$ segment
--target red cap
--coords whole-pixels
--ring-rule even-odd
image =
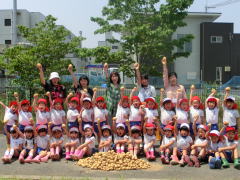
[[[179,102],[180,106],[183,102],[187,102],[188,104],[188,99],[184,98],[180,100]]]
[[[174,130],[174,126],[173,126],[169,124],[170,125],[165,126],[164,129],[165,130],[169,130],[173,131]]]
[[[128,96],[123,96],[122,99],[125,100],[129,100]]]
[[[137,100],[141,102],[139,97],[137,96],[132,96],[132,100],[131,98],[132,102],[133,100]]]
[[[10,107],[13,106],[18,106],[18,103],[15,101],[11,101],[9,105]]]
[[[235,128],[230,126],[226,127],[225,131],[227,132],[234,131],[235,131]]]
[[[38,100],[38,104],[41,103],[45,103],[43,104],[47,105],[47,100],[45,99],[40,99]]]
[[[153,97],[150,97],[145,100],[146,103],[151,102],[155,103],[154,109],[157,109],[158,107],[158,105]],[[148,107],[148,106],[147,105],[147,107]]]
[[[73,97],[72,96],[71,101],[76,101],[79,105],[79,98],[77,97]]]
[[[207,99],[207,102],[213,102],[217,103],[217,99],[213,97],[211,97]]]
[[[196,100],[200,102],[201,102],[201,100],[198,96],[194,96],[193,98],[192,96],[191,102]]]
[[[63,102],[61,98],[57,98],[55,99],[54,100],[54,104],[58,103],[62,104]]]
[[[26,100],[22,100],[21,102],[21,106],[24,105],[28,105],[26,104],[30,105],[30,102],[29,101],[25,99]]]
[[[96,98],[96,102],[103,101],[104,103],[105,99],[101,96],[100,96]]]
[[[151,123],[148,123],[145,125],[146,129],[154,129],[155,127],[155,125]]]

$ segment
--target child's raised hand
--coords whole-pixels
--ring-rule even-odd
[[[226,87],[225,90],[226,94],[229,95],[231,90],[231,88],[230,87]]]
[[[136,92],[137,91],[137,87],[134,87],[132,90],[132,92]]]
[[[140,66],[139,63],[135,63],[134,65],[134,69],[137,70],[139,70]]]
[[[104,70],[108,70],[108,63],[105,63],[104,66]]]
[[[128,119],[125,121],[127,125],[130,125],[130,121]]]
[[[14,97],[16,98],[20,97],[19,96],[17,92],[14,92]]]
[[[164,88],[161,88],[160,90],[160,94],[163,94],[164,92]]]
[[[94,89],[93,87],[93,92],[97,92],[98,89],[95,87]]]
[[[71,91],[68,95],[69,98],[73,96],[73,93]]]
[[[123,93],[125,89],[125,88],[123,85],[120,89]]]
[[[113,117],[112,120],[114,122],[118,119],[115,117]]]
[[[52,122],[49,122],[48,125],[51,126],[52,124]]]
[[[81,123],[82,123],[82,119],[79,115],[78,117],[78,122]]]
[[[180,94],[182,93],[182,89],[178,88],[180,89],[177,89],[177,93]]]
[[[17,130],[17,126],[15,125],[12,126],[15,131]]]
[[[39,63],[37,63],[37,68],[40,70],[42,70],[42,65]]]
[[[229,125],[230,124],[226,121],[223,122],[223,123],[225,127]]]
[[[165,56],[164,56],[161,61],[163,65],[166,65],[167,64],[167,60]]]
[[[216,89],[213,88],[211,91],[212,94],[216,94],[217,90],[216,92]]]
[[[174,115],[172,119],[173,122],[175,123],[176,122],[178,118],[177,115]]]
[[[68,66],[68,71],[71,72],[73,71],[73,66],[74,65],[70,64]]]
[[[48,93],[47,91],[45,95],[49,97],[50,97],[50,92],[48,90]]]
[[[38,93],[35,93],[33,97],[35,98],[33,99],[37,99],[39,95]]]
[[[190,89],[192,90],[190,91],[194,91],[195,89],[195,85],[191,85]]]
[[[97,122],[100,123],[101,121],[101,119],[99,118],[97,118]]]
[[[62,124],[62,128],[65,129],[66,127],[66,125],[64,124]]]

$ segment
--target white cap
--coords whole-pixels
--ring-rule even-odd
[[[49,80],[53,80],[51,79],[56,78],[60,79],[60,77],[58,73],[56,72],[52,72],[50,75]]]
[[[170,98],[164,98],[163,100],[163,104],[164,103],[168,101],[172,102],[172,99]]]
[[[189,129],[190,129],[189,124],[185,123],[182,123],[180,126],[180,128],[187,127]]]
[[[235,98],[233,96],[229,96],[225,99],[227,100],[231,100],[235,102]]]
[[[140,131],[141,130],[140,126],[135,125],[131,127],[131,130],[139,130]]]
[[[39,125],[37,128],[38,130],[43,129],[47,129],[47,126],[45,125]]]
[[[101,129],[103,129],[101,130],[107,129],[111,130],[111,127],[108,125],[103,125]]]
[[[74,127],[70,128],[69,132],[79,132],[78,128]]]
[[[117,128],[121,127],[125,129],[125,125],[122,123],[118,123],[116,127]]]
[[[62,131],[62,128],[59,126],[54,126],[52,129],[52,131]]]
[[[210,131],[209,135],[212,136],[218,136],[219,137],[220,136],[220,132],[217,130],[213,130],[211,131]]]
[[[206,132],[207,128],[207,127],[201,124],[202,125],[197,126],[197,129],[204,129]]]
[[[82,101],[87,101],[91,102],[91,98],[87,97],[86,97],[82,99],[84,100]]]
[[[31,130],[33,130],[33,127],[31,126],[26,126],[24,129],[24,131]]]
[[[86,130],[88,128],[92,129],[92,126],[88,124],[85,124],[84,126],[84,130]]]

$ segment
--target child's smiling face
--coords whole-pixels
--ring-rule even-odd
[[[72,131],[74,132],[70,132],[70,136],[72,139],[76,139],[78,136],[78,132]]]
[[[86,109],[90,109],[91,103],[88,101],[83,101],[83,107]]]
[[[154,129],[146,129],[146,133],[151,136],[154,134]]]
[[[226,133],[227,138],[231,141],[233,141],[235,138],[235,131],[230,131]]]
[[[149,109],[154,109],[155,105],[155,103],[151,101],[148,101],[147,105]]]
[[[139,108],[140,106],[140,101],[136,99],[134,99],[132,103],[135,108]]]
[[[118,127],[116,130],[118,136],[120,136],[120,137],[124,135],[125,131],[123,127]]]
[[[219,137],[217,136],[210,136],[211,140],[213,143],[217,143],[219,141]]]
[[[98,108],[103,109],[104,107],[104,102],[102,101],[98,101],[97,104]]]
[[[39,103],[38,108],[40,111],[45,111],[46,107],[45,103]]]
[[[72,101],[68,104],[70,104],[70,107],[76,109],[78,105],[79,104],[75,101]]]
[[[172,104],[169,100],[169,102],[165,102],[164,104],[164,108],[169,111],[172,109]]]
[[[165,133],[166,137],[169,137],[167,138],[172,137],[173,134],[172,131],[169,130],[165,130]]]
[[[55,109],[58,110],[62,110],[62,106],[61,103],[55,103],[54,106]]]
[[[25,112],[27,112],[29,109],[29,104],[25,104],[21,106],[22,110]]]
[[[53,136],[58,139],[62,137],[62,131],[57,130],[53,132]]]
[[[122,102],[122,107],[127,108],[129,105],[129,103],[127,99],[124,99]]]
[[[197,100],[193,100],[192,102],[192,106],[196,109],[198,109],[200,105],[200,102]]]
[[[201,127],[200,129],[199,127],[198,132],[199,137],[204,138],[205,138],[205,133],[206,135],[205,129],[204,131]]]
[[[209,109],[214,109],[216,105],[216,103],[211,101],[207,102],[207,105]]]
[[[91,137],[93,132],[94,131],[90,128],[86,128],[84,132],[85,132],[85,136],[87,137]]]
[[[180,108],[185,111],[189,110],[188,109],[188,104],[189,106],[188,102],[183,102],[180,104]]]
[[[102,133],[103,133],[103,137],[107,137],[110,136],[110,133],[108,129],[104,129]]]
[[[15,113],[18,109],[19,108],[15,105],[12,105],[10,108],[13,113]]]

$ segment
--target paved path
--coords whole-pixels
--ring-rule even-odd
[[[86,168],[82,168],[78,166],[73,162],[67,162],[63,159],[59,162],[52,162],[51,159],[48,163],[34,164],[19,164],[18,160],[10,164],[4,164],[0,162],[0,176],[5,177],[14,177],[36,179],[40,179],[40,177],[47,177],[45,178],[54,177],[59,177],[59,179],[65,179],[64,177],[72,178],[91,179],[99,178],[104,179],[107,177],[110,179],[112,178],[121,179],[169,179],[206,179],[210,180],[215,179],[233,179],[240,180],[240,170],[237,170],[232,167],[228,169],[214,170],[210,170],[207,165],[204,165],[200,168],[186,167],[182,168],[177,166],[160,165],[159,159],[155,162],[150,164],[153,166],[149,169],[145,170],[118,171],[108,172],[92,170]],[[5,138],[1,134],[0,139],[0,155],[2,156],[5,150]]]

